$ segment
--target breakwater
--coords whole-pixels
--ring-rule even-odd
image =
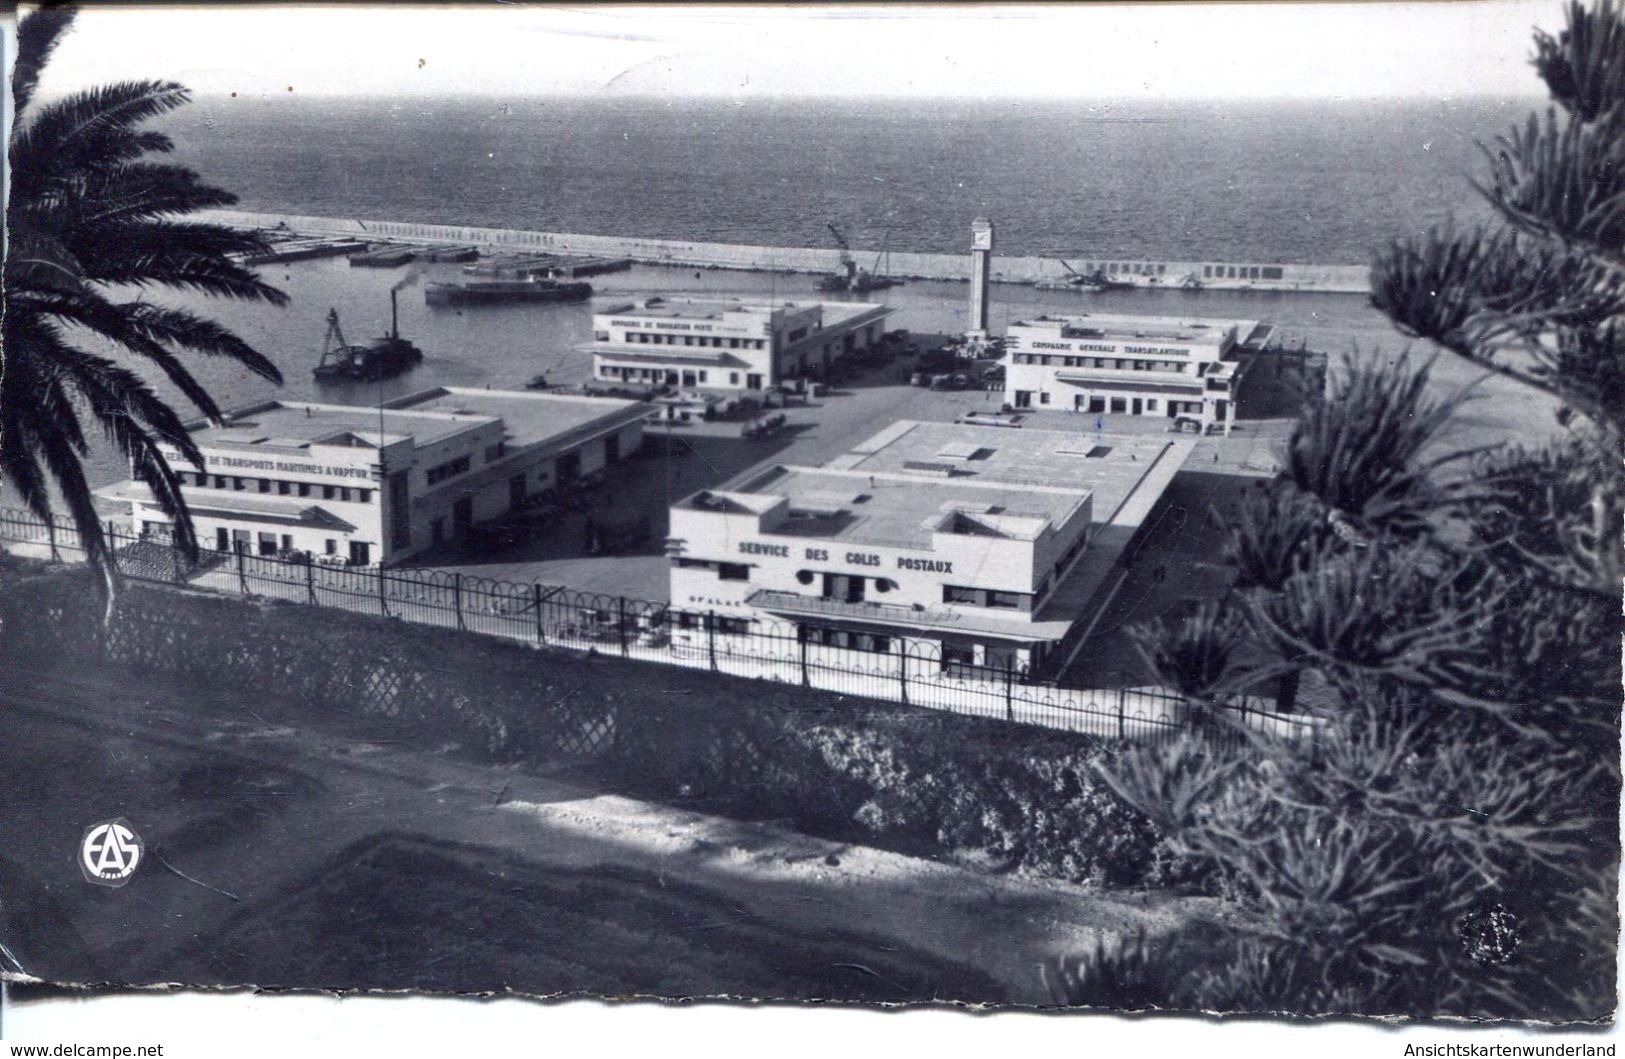
[[[824,273],[840,269],[840,253],[837,249],[731,244],[421,223],[217,210],[198,213],[197,218],[238,227],[284,231],[309,236],[343,236],[375,243],[400,242],[473,245],[490,252],[546,252],[627,258],[643,264],[781,272]],[[1369,289],[1367,267],[1356,265],[1309,265],[1225,260],[1183,261],[1083,256],[1067,259],[1070,267],[1090,274],[1097,271],[1116,281],[1147,288],[1199,287],[1220,290],[1312,291],[1363,294]],[[887,273],[904,279],[969,280],[971,261],[968,250],[962,254],[886,252]],[[994,256],[993,281],[1019,283],[1058,282],[1068,277],[1068,268],[1057,258]],[[871,248],[852,251],[860,261],[874,261],[882,252]]]

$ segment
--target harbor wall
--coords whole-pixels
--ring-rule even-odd
[[[237,227],[284,230],[303,235],[346,237],[376,242],[475,245],[492,252],[547,252],[626,258],[645,264],[765,271],[820,273],[838,271],[841,253],[835,249],[732,244],[422,223],[217,210],[199,212],[197,218]],[[1160,269],[1158,286],[1178,286],[1183,276],[1199,277],[1204,287],[1226,290],[1298,290],[1364,294],[1368,289],[1367,266],[1290,264],[1229,260],[1179,261],[1113,256],[1114,261]],[[889,252],[887,274],[910,279],[969,280],[972,261],[968,250],[961,254]],[[1068,272],[1057,258],[995,256],[992,278],[995,282],[1026,283],[1063,280]],[[1206,277],[1205,271],[1214,265],[1239,270],[1271,268],[1280,270],[1279,279]],[[854,248],[853,255],[861,262],[874,261],[880,250]]]

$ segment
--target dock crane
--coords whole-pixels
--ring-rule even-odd
[[[827,226],[840,250],[840,262],[842,271],[828,275],[820,284],[820,290],[852,290],[856,284],[858,272],[856,262],[851,253],[850,247],[844,235],[833,222],[828,222]]]
[[[859,268],[845,236],[833,222],[828,222],[827,226],[840,250],[840,261],[843,271],[827,275],[818,283],[821,291],[843,291],[860,293],[895,286],[896,281]],[[877,255],[875,268],[879,267],[880,255]],[[889,246],[889,228],[886,241]],[[885,253],[884,245],[881,254]]]

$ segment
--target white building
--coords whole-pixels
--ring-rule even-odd
[[[944,670],[971,665],[1026,672],[1040,667],[1052,646],[1066,637],[1093,591],[1074,578],[1098,518],[1105,520],[1142,484],[1172,443],[1160,438],[1109,438],[1075,433],[901,421],[826,466],[760,467],[673,505],[670,530],[671,600],[681,640],[709,635],[708,622],[722,635],[777,634],[821,646],[895,657],[904,651],[937,660]]]
[[[201,545],[265,555],[297,553],[336,557],[356,565],[391,562],[467,534],[473,526],[519,508],[537,496],[604,468],[639,449],[649,406],[623,400],[540,393],[433,388],[373,408],[276,400],[231,412],[223,425],[189,424],[205,465],[196,469],[172,448],[162,453],[179,475]],[[129,480],[96,491],[101,498],[129,503],[131,520],[141,535],[166,538],[173,527],[144,483]]]
[[[641,308],[629,303],[593,316],[594,339],[575,348],[593,354],[595,381],[632,386],[675,386],[684,389],[738,392],[759,391],[797,378],[822,378],[839,358],[879,342],[890,307],[863,303],[780,303],[775,305],[657,298]]]
[[[1015,409],[1051,409],[1103,414],[1129,414],[1193,420],[1204,429],[1217,424],[1228,433],[1234,418],[1240,350],[1261,348],[1274,329],[1254,321],[1094,314],[1040,317],[1010,324],[1007,329],[1006,400]]]

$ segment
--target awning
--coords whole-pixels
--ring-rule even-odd
[[[640,364],[661,365],[690,365],[704,367],[749,367],[748,363],[722,349],[708,353],[689,348],[667,348],[662,350],[634,351],[618,346],[605,346],[590,344],[576,347],[579,351],[592,353],[610,362],[627,361]]]
[[[921,633],[954,633],[977,638],[995,638],[1028,643],[1044,643],[1062,639],[1071,627],[1071,620],[1039,621],[1008,619],[936,607],[914,607],[870,601],[850,602],[830,600],[788,592],[764,589],[753,592],[745,601],[752,606],[782,616],[840,622],[852,626],[872,627],[876,631],[908,630]]]
[[[1134,382],[1101,379],[1097,377],[1079,375],[1062,372],[1056,376],[1059,381],[1087,390],[1110,392],[1167,394],[1189,399],[1200,399],[1205,391],[1205,383],[1182,385],[1150,381]]]
[[[218,496],[183,489],[183,494],[192,515],[271,524],[317,526],[342,531],[354,531],[357,527],[322,507],[301,502],[296,499],[232,493]],[[127,480],[95,490],[97,497],[107,500],[157,505],[156,499],[148,486],[135,480]]]

